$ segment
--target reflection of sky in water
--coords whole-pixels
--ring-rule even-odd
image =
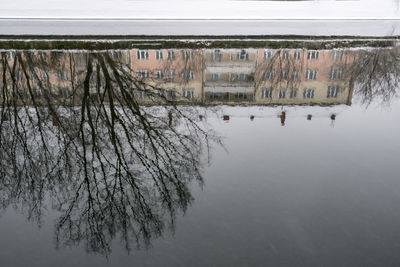
[[[398,142],[400,105],[396,101],[389,109],[373,105],[368,109],[356,104],[340,111],[332,128],[329,115],[335,108],[306,107],[287,111],[286,126],[282,127],[277,117],[259,115],[251,122],[248,116],[240,117],[240,113],[247,114],[247,108],[234,109],[226,107],[225,113],[235,114],[227,124],[219,118],[208,118],[208,123],[224,137],[226,151],[218,146],[213,149],[211,166],[205,169],[205,187],[200,191],[196,184],[192,187],[196,201],[185,216],[178,218],[176,232],[172,238],[168,232],[164,238],[154,240],[152,248],[148,251],[133,251],[129,257],[116,239],[109,263],[122,266],[131,263],[153,266],[172,265],[257,265],[267,261],[276,266],[290,265],[301,262],[307,265],[317,265],[328,262],[330,266],[350,263],[356,265],[372,262],[386,265],[399,260],[395,245],[399,237],[398,224],[400,220],[399,198],[398,163],[400,147]],[[18,213],[9,208],[0,221],[2,262],[19,265],[30,263],[34,266],[60,265],[67,266],[72,262],[83,265],[92,264],[107,266],[107,261],[92,254],[86,254],[82,248],[54,250],[52,221],[56,215],[48,204],[49,218],[45,219],[40,229],[28,222]],[[266,108],[265,114],[280,113],[280,109]],[[304,114],[317,114],[309,122]],[[21,254],[15,258],[15,251]],[[372,249],[375,253],[367,253]]]

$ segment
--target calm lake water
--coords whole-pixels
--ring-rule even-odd
[[[70,50],[59,51],[5,50],[0,52],[1,125],[0,144],[0,266],[359,266],[400,266],[400,230],[400,118],[399,83],[400,59],[398,47],[372,49],[271,49],[267,48],[219,49],[137,49],[93,52]]]

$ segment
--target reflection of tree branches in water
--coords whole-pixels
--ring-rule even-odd
[[[343,60],[337,61],[333,66],[341,70],[341,78],[337,80],[331,78],[330,82],[335,83],[342,82],[341,87],[342,91],[347,86],[354,87],[354,94],[361,97],[362,103],[368,105],[373,101],[380,101],[384,104],[390,103],[393,98],[398,95],[400,83],[400,48],[397,46],[389,48],[381,48],[366,50],[336,50],[343,53]],[[297,61],[289,57],[283,59],[284,50],[276,50],[273,56],[258,63],[256,73],[256,87],[261,89],[268,86],[272,89],[297,90],[302,83],[297,76],[289,75],[284,78],[278,73],[297,73],[304,73],[307,68],[307,63],[304,56]]]
[[[384,103],[389,103],[398,93],[400,82],[400,51],[398,47],[395,48],[367,50],[361,50],[358,54],[358,59],[349,71],[354,79],[355,85],[355,94],[361,96],[362,102],[368,105],[374,100],[380,100]]]
[[[108,254],[110,250],[110,241],[117,236],[121,236],[128,250],[134,244],[147,246],[152,238],[161,235],[167,220],[172,227],[177,212],[186,210],[192,199],[188,186],[188,181],[195,180],[201,183],[201,154],[209,148],[209,141],[218,141],[214,134],[195,121],[194,110],[186,106],[178,108],[171,99],[157,91],[157,87],[169,79],[150,84],[140,79],[134,79],[129,64],[122,60],[123,52],[107,53],[61,53],[17,52],[13,54],[2,52],[0,59],[0,117],[0,201],[4,208],[11,205],[28,213],[28,218],[40,222],[47,197],[51,198],[51,203],[61,214],[56,225],[57,245],[76,245],[85,240],[87,250]],[[356,53],[354,63],[342,62],[344,80],[354,82],[357,95],[361,95],[365,104],[377,98],[389,101],[396,95],[399,85],[399,49],[375,49]],[[257,88],[262,79],[269,80],[269,85],[290,89],[298,89],[301,81],[295,76],[283,76],[279,73],[305,73],[305,60],[284,59],[282,51],[278,51],[275,56],[258,65],[255,75]],[[164,69],[198,70],[197,57],[201,56],[199,51],[192,59],[174,63],[167,61]],[[171,105],[144,107],[137,101],[142,92],[156,103],[163,102]],[[62,81],[54,81],[51,74],[55,69]]]
[[[110,243],[114,237],[121,236],[128,251],[133,243],[139,247],[149,245],[150,240],[162,234],[167,220],[172,228],[177,212],[186,210],[192,199],[188,184],[192,179],[202,183],[201,166],[203,150],[209,151],[210,141],[219,141],[214,135],[193,119],[193,111],[188,106],[181,108],[173,105],[152,107],[142,107],[137,101],[138,90],[146,90],[147,86],[141,82],[133,79],[128,66],[114,61],[109,53],[93,53],[80,55],[82,69],[70,67],[77,79],[71,78],[67,93],[52,87],[49,78],[39,72],[52,68],[50,60],[41,58],[32,52],[18,52],[8,59],[6,53],[1,54],[2,74],[0,146],[1,203],[4,209],[11,204],[28,212],[29,218],[40,222],[46,196],[51,197],[53,207],[61,213],[56,225],[56,235],[57,245],[76,245],[85,240],[87,250],[106,254],[110,252]],[[69,59],[61,59],[71,63],[75,58],[69,54]]]
[[[258,63],[256,73],[256,88],[259,88],[259,84],[260,84],[264,81],[269,81],[270,87],[274,90],[280,87],[290,90],[297,90],[300,84],[300,80],[298,76],[292,75],[295,73],[302,73],[303,69],[304,57],[298,62],[292,57],[287,56],[285,59],[284,53],[288,53],[290,50],[270,50],[271,53],[273,53],[270,58],[264,60]],[[286,76],[281,75],[286,73]]]

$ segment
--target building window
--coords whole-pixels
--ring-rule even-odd
[[[150,92],[146,91],[140,91],[140,93],[139,98],[142,99],[150,98],[151,94]]]
[[[284,99],[286,96],[286,90],[280,90],[279,93],[279,97],[280,99]]]
[[[336,50],[332,51],[332,59],[336,61],[341,61],[343,58],[343,51],[341,50]]]
[[[182,55],[183,59],[194,59],[194,51],[192,50],[182,50]]]
[[[176,92],[172,90],[169,90],[168,93],[168,98],[171,99],[175,99],[176,97]]]
[[[281,79],[287,79],[288,77],[288,71],[284,70],[282,70],[280,74]]]
[[[329,77],[331,80],[340,79],[342,78],[342,68],[340,67],[332,67],[330,73],[330,77]]]
[[[46,71],[42,71],[41,74],[42,80],[47,81],[49,81],[49,73]]]
[[[222,59],[222,54],[220,50],[213,50],[215,51],[211,54],[212,60],[217,61],[221,61]]]
[[[23,71],[22,70],[18,70],[16,74],[16,80],[21,81],[22,81],[23,77]]]
[[[235,99],[247,99],[247,94],[243,92],[237,92],[235,95]]]
[[[6,52],[6,58],[9,59],[13,59],[15,55],[14,56],[14,52],[10,51],[8,52]]]
[[[261,98],[263,99],[268,98],[272,98],[272,88],[268,89],[262,89],[262,91]]]
[[[192,90],[187,90],[183,89],[183,91],[182,96],[188,99],[193,99],[194,97],[194,91]]]
[[[138,50],[137,53],[137,59],[142,60],[148,60],[149,58],[149,54],[148,50]]]
[[[222,99],[222,93],[220,92],[211,92],[210,97],[210,98],[214,100],[218,100]]]
[[[164,72],[161,70],[157,70],[156,73],[156,78],[159,79],[163,79],[164,77]]]
[[[248,60],[248,56],[249,56],[246,50],[241,50],[241,51],[237,53],[237,59],[242,60]]]
[[[162,60],[163,58],[163,51],[161,50],[157,50],[156,53],[156,59],[158,60]]]
[[[248,80],[248,74],[244,73],[237,73],[236,76],[236,80],[244,81]]]
[[[138,78],[142,79],[145,78],[149,78],[150,74],[149,75],[149,70],[140,70],[137,72]]]
[[[299,76],[298,71],[292,71],[292,80],[297,80]]]
[[[262,77],[263,80],[273,80],[274,76],[274,71],[264,71]]]
[[[70,90],[69,90],[65,88],[58,88],[58,95],[59,97],[68,98],[70,97]]]
[[[328,86],[327,95],[328,98],[336,98],[339,90],[339,87],[337,86]]]
[[[222,73],[211,73],[211,80],[215,81],[216,80],[222,80]]]
[[[186,80],[190,80],[194,79],[194,72],[189,70],[186,70],[182,72],[182,78]]]
[[[275,52],[272,50],[265,50],[264,53],[264,59],[272,59],[274,56]]]
[[[41,60],[45,60],[49,57],[48,56],[45,52],[41,52],[39,55],[41,59]]]
[[[314,97],[314,89],[304,89],[303,94],[303,98],[308,99],[313,99]]]
[[[317,60],[319,57],[319,51],[308,51],[307,55],[307,59],[310,60]]]
[[[58,71],[57,71],[56,75],[58,80],[68,80],[69,74],[67,70],[60,70]]]
[[[69,78],[69,74],[67,70],[63,70],[62,74],[64,75],[62,75],[64,80],[68,80]]]
[[[168,60],[174,60],[175,58],[175,52],[172,50],[168,50]]]
[[[300,60],[301,58],[301,51],[295,51],[294,54],[294,59],[296,60]]]
[[[306,72],[305,78],[308,79],[315,80],[317,77],[317,71],[315,70],[311,70],[309,68]]]
[[[122,58],[122,53],[121,53],[117,51],[110,51],[108,52],[111,58],[112,57],[114,59],[116,59],[121,60]]]
[[[290,98],[292,99],[297,97],[297,90],[291,90],[290,94]]]
[[[170,80],[174,80],[176,75],[175,74],[175,70],[169,70],[168,73],[168,79]]]
[[[157,91],[157,95],[160,97],[164,97],[165,95],[165,89],[158,89]]]
[[[289,52],[287,51],[283,51],[282,54],[282,59],[286,60],[289,59]]]
[[[30,70],[30,79],[37,81],[38,81],[38,76],[37,76],[35,71],[34,70]]]

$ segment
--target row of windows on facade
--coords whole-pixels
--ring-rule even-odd
[[[145,91],[141,91],[140,94],[140,98],[143,99],[149,98],[153,96],[158,97],[166,97],[169,99],[176,99],[176,94],[177,92],[173,90],[158,89],[155,94],[151,92]],[[182,97],[186,98],[187,99],[194,99],[194,90],[187,89],[183,89],[182,92]]]
[[[329,77],[331,80],[336,79],[342,79],[342,69],[337,67],[333,67],[330,72]],[[68,80],[69,74],[67,70],[56,71],[56,76],[58,80]],[[190,80],[195,78],[194,71],[186,70],[181,73],[183,79],[187,79]],[[316,80],[317,76],[317,70],[307,70],[305,76],[306,79]],[[263,80],[270,80],[274,79],[275,75],[274,71],[265,71],[262,76]],[[233,75],[235,80],[249,80],[249,74],[243,73],[237,73]],[[150,78],[150,70],[138,70],[137,74],[139,78]],[[223,80],[223,73],[211,73],[211,80]],[[155,73],[157,79],[164,79],[164,71],[158,69]],[[42,80],[48,81],[50,76],[47,71],[40,72]],[[24,75],[23,70],[18,70],[16,74],[16,80],[22,80]],[[175,79],[176,75],[174,70],[169,70],[167,75],[168,79]],[[288,71],[283,70],[280,74],[280,78],[287,79],[289,75]],[[293,80],[298,79],[299,75],[298,71],[292,71],[291,76]],[[32,76],[35,80],[37,76],[35,72],[31,71],[31,78]]]
[[[148,60],[149,58],[149,51],[147,50],[138,50],[136,54],[137,55],[137,59],[142,60]],[[183,59],[194,59],[195,54],[193,50],[182,50],[181,53]],[[246,50],[242,50],[236,54],[236,58],[240,60],[248,60],[249,56],[248,52]],[[222,52],[219,50],[215,50],[212,54],[212,59],[215,60],[221,60],[222,58]],[[155,53],[155,58],[158,60],[163,60],[164,58],[164,51],[162,50],[156,50]],[[171,50],[167,50],[167,59],[171,60],[175,59],[175,51]]]
[[[46,52],[37,52],[37,56],[41,59],[44,60],[48,58],[48,56]],[[11,51],[9,51],[5,53],[6,58],[9,59],[14,59],[15,57],[15,52]]]
[[[239,60],[248,60],[249,58],[249,52],[243,49],[236,53],[236,59]],[[218,50],[214,50],[211,54],[211,59],[214,61],[221,61],[223,56],[223,54],[221,50],[217,49]]]
[[[340,50],[334,50],[331,54],[333,60],[334,60],[338,61],[343,59],[344,52]],[[315,50],[310,50],[312,51],[307,51],[307,59],[310,60],[317,60],[319,57],[319,51]],[[243,60],[247,60],[249,59],[249,55],[248,51],[244,50],[242,50],[236,54],[236,59]],[[222,54],[221,50],[214,50],[214,51],[211,55],[212,60],[217,61],[221,61],[222,59]],[[265,50],[264,53],[264,59],[271,59],[275,57],[276,53],[276,51],[272,50]],[[300,50],[296,50],[293,54],[293,58],[296,60],[300,60],[301,58],[302,51]],[[281,54],[281,58],[284,59],[289,59],[290,57],[290,52],[288,51],[282,51],[278,54]]]
[[[339,86],[334,85],[336,86],[328,86],[327,93],[327,98],[336,98],[338,95],[339,90]],[[312,99],[314,98],[315,90],[313,89],[307,88],[303,90],[303,98],[306,99]],[[273,90],[272,88],[268,89],[262,89],[261,94],[261,98],[265,99],[268,98],[272,98],[272,94]],[[297,98],[297,91],[299,90],[290,90],[289,97],[291,99]],[[280,90],[279,93],[279,99],[285,99],[287,90]]]
[[[138,50],[136,54],[137,55],[137,59],[142,60],[148,60],[149,58],[149,51],[147,50]],[[183,59],[194,59],[195,54],[193,50],[182,50],[181,53]],[[164,51],[162,50],[156,50],[155,58],[158,60],[163,60],[164,58]],[[175,59],[175,51],[173,50],[168,50],[167,53],[167,59],[171,60]]]
[[[338,67],[332,67],[329,75],[329,79],[333,80],[338,79],[342,79],[342,68]],[[307,69],[305,73],[305,78],[308,79],[315,80],[317,77],[317,70],[315,70]],[[275,77],[275,72],[273,71],[264,71],[262,77],[263,80],[273,80]],[[288,79],[289,75],[289,71],[283,69],[280,73],[280,78],[283,79]],[[299,72],[297,71],[292,71],[291,73],[291,77],[294,81],[295,80],[299,78]]]
[[[243,49],[236,53],[236,59],[241,60],[249,60],[249,52]],[[137,59],[142,60],[149,60],[149,50],[137,50]],[[319,51],[315,50],[307,51],[307,60],[317,60],[319,57]],[[181,50],[182,58],[187,59],[194,59],[194,50]],[[211,55],[212,60],[217,61],[222,61],[222,51],[218,49],[213,51]],[[340,50],[334,50],[331,54],[333,60],[342,60],[344,52]],[[277,51],[271,50],[264,50],[264,59],[271,59],[275,57]],[[157,50],[155,55],[157,60],[164,60],[164,50]],[[295,50],[292,57],[296,60],[300,60],[302,52],[301,50]],[[167,50],[167,59],[171,60],[175,59],[175,51],[171,50]],[[282,51],[281,54],[282,59],[290,59],[290,51]]]
[[[251,75],[247,73],[229,73],[230,79],[233,80],[237,80],[246,81],[250,79]],[[211,73],[210,75],[210,79],[214,81],[221,80],[223,80],[223,73]]]
[[[332,80],[337,79],[341,79],[342,77],[342,72],[341,68],[332,67],[329,77]],[[307,70],[305,74],[305,78],[308,79],[315,80],[317,77],[317,71],[315,70]],[[264,71],[262,77],[263,80],[273,80],[275,76],[275,75],[274,71]],[[237,74],[232,74],[234,75],[234,79],[239,80],[249,80],[249,74],[243,73],[235,73]],[[210,78],[215,81],[218,80],[222,80],[223,78],[223,73],[211,73]],[[283,79],[288,79],[289,75],[289,71],[283,70],[280,73],[280,78]],[[296,81],[299,77],[299,75],[298,71],[292,71],[291,74],[291,78]]]
[[[343,59],[344,52],[340,50],[335,50],[331,52],[331,58],[336,61],[339,61]],[[318,60],[319,58],[319,51],[315,50],[309,50],[311,51],[307,51],[307,60]],[[271,59],[275,57],[276,53],[276,51],[272,50],[268,50],[264,51],[264,59]],[[295,50],[293,54],[293,58],[296,60],[300,60],[301,59],[302,51],[300,50]],[[280,54],[282,59],[289,59],[291,55],[289,51],[282,51],[278,54]]]
[[[45,81],[47,81],[50,79],[50,75],[48,71],[43,70],[39,73],[35,72],[36,71],[31,70],[29,74],[30,76],[29,78],[31,79],[38,80],[39,75],[41,79]],[[56,76],[58,80],[68,80],[69,78],[69,72],[66,70],[59,70],[56,72]],[[18,70],[16,73],[15,78],[16,80],[21,81],[22,81],[25,74],[24,73],[22,70]]]
[[[193,80],[195,77],[194,71],[189,70],[185,70],[181,72],[181,77],[186,80]],[[138,70],[136,73],[138,77],[138,78],[142,79],[146,78],[150,78],[150,71],[148,70]],[[175,70],[169,70],[167,73],[167,77],[170,81],[171,80],[175,79],[176,75]],[[155,78],[158,79],[164,79],[164,71],[161,70],[157,70],[155,73]]]
[[[232,94],[230,93],[214,92],[210,92],[209,97],[209,99],[214,100],[222,100],[225,93],[226,96],[227,95]],[[243,100],[248,99],[248,93],[244,92],[237,92],[232,95],[234,95],[234,99],[241,100],[239,99]]]
[[[31,88],[32,91],[30,92],[24,88],[18,88],[18,87],[14,89],[12,93],[14,97],[27,97],[29,98],[33,96],[34,97],[39,97],[43,96],[43,92],[48,90],[44,89],[36,88]],[[56,88],[56,90],[52,91],[53,94],[54,92],[56,96],[64,98],[68,98],[72,96],[72,92],[68,87],[64,88],[62,87],[58,87],[60,88]],[[2,96],[3,91],[1,87],[0,88],[0,99]]]
[[[338,61],[343,59],[344,52],[340,50],[334,50],[331,54],[333,60],[334,60]],[[249,55],[248,51],[244,50],[242,50],[236,54],[236,59],[244,60],[248,60],[249,59]],[[310,60],[315,60],[319,59],[319,51],[313,50],[307,52],[307,59]],[[211,55],[212,60],[218,61],[222,60],[222,54],[221,50],[215,50]],[[265,50],[264,53],[264,59],[270,59],[274,58],[277,53],[273,50]],[[296,60],[300,60],[301,59],[302,51],[300,50],[296,50],[293,54],[293,58]],[[282,59],[289,59],[290,57],[290,52],[288,51],[282,51],[278,54],[280,54]]]

